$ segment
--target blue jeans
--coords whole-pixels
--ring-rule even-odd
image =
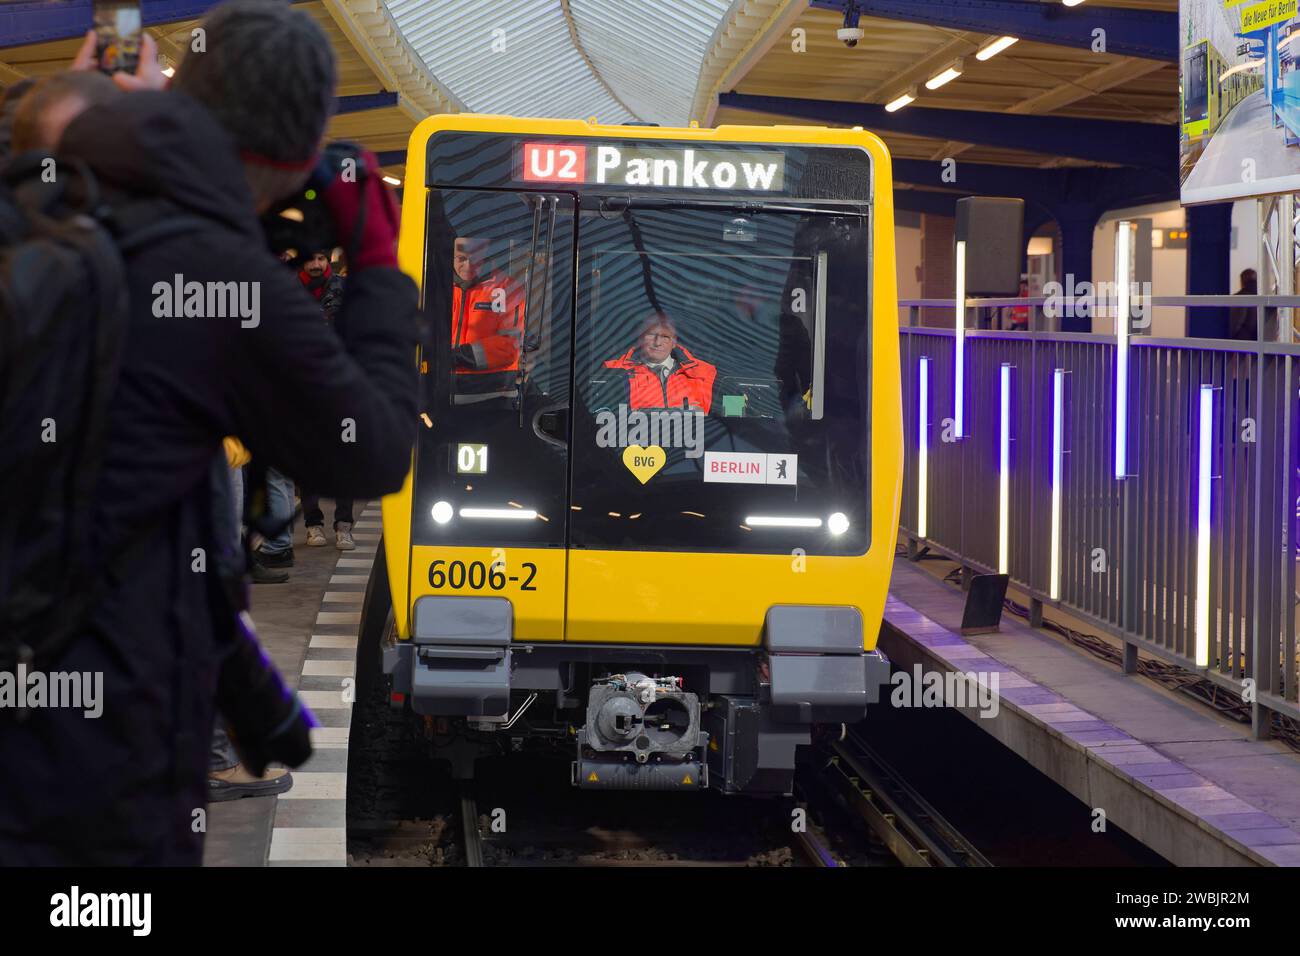
[[[234,514],[234,546],[237,552],[241,550],[242,538],[242,533],[244,494],[244,478],[242,468],[230,468],[232,498]]]
[[[316,526],[324,528],[324,516],[320,506],[320,497],[312,494],[303,494],[302,501],[304,523],[306,527]],[[337,530],[340,523],[353,524],[353,499],[347,498],[335,498],[335,504],[333,529]]]
[[[239,760],[229,737],[223,717],[218,713],[215,718],[213,739],[211,748],[209,766],[210,772],[227,770],[237,765]]]
[[[237,764],[238,760],[226,730],[223,717],[219,713],[215,718],[213,739],[210,760],[210,771],[221,771],[229,769]],[[242,555],[240,533],[243,517],[243,497],[244,485],[242,468],[231,468],[232,500],[234,505],[235,553]]]
[[[285,553],[291,549],[293,532],[292,519],[294,508],[294,482],[273,468],[268,468],[267,473],[268,516],[277,524],[283,524],[284,530],[278,535],[265,541],[260,548],[263,553],[275,555]]]

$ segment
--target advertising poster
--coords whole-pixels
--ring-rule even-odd
[[[1300,41],[1299,0],[1182,0],[1180,7],[1180,167],[1181,197],[1184,204],[1225,201],[1300,190]]]

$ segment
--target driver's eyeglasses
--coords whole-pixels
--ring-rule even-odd
[[[656,340],[673,341],[675,338],[675,334],[669,333],[664,333],[646,332],[642,334],[642,338],[648,341],[658,341]]]

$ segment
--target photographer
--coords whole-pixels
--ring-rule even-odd
[[[171,222],[172,234],[124,254],[130,303],[118,381],[109,403],[108,436],[94,501],[94,546],[103,579],[84,582],[98,597],[88,620],[49,669],[102,675],[102,717],[90,719],[75,709],[30,710],[21,721],[0,711],[0,864],[196,865],[200,863],[209,753],[218,683],[228,700],[229,661],[258,664],[213,565],[199,559],[223,545],[214,517],[213,464],[225,435],[239,435],[253,457],[330,494],[368,498],[398,490],[408,470],[416,426],[414,353],[417,300],[415,285],[395,267],[396,211],[371,155],[355,182],[338,178],[322,192],[340,245],[352,241],[349,284],[333,334],[322,328],[319,307],[267,247],[257,215],[301,187],[312,170],[335,96],[336,68],[328,39],[308,15],[285,4],[240,0],[217,7],[204,22],[208,51],[186,56],[169,91],[137,91],[81,113],[62,135],[60,161],[79,161],[92,169],[118,232],[127,237],[154,223]],[[239,310],[184,307],[180,288],[236,290]]]

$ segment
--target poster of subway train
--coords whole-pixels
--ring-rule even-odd
[[[1180,57],[1180,165],[1181,199],[1186,204],[1223,201],[1300,190],[1300,42],[1299,0],[1182,0],[1179,19]]]

